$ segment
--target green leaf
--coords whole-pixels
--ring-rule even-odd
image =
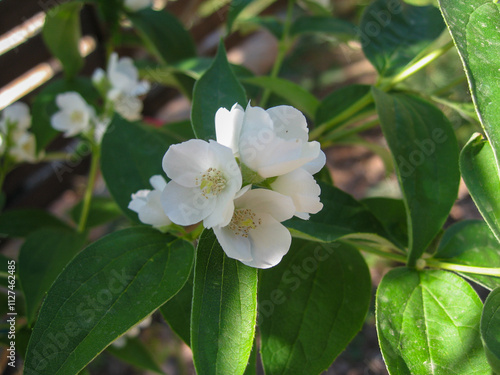
[[[64,270],[50,289],[41,310],[29,344],[25,366],[25,374],[35,374],[40,373],[58,375],[78,372],[114,340],[154,311],[180,290],[189,275],[192,266],[194,254],[191,244],[146,227],[135,227],[116,232],[99,240],[80,252]]]
[[[73,91],[78,92],[89,104],[93,104],[99,96],[98,92],[94,88],[90,79],[78,77],[72,80],[57,80],[44,87],[40,93],[38,93],[33,102],[32,111],[32,123],[31,130],[35,136],[36,142],[37,152],[44,149],[50,142],[54,138],[60,133],[57,130],[53,129],[50,122],[51,116],[59,110],[56,104],[55,100],[58,94]]]
[[[45,43],[53,55],[61,61],[65,74],[66,78],[71,79],[80,71],[84,64],[84,60],[80,54],[79,47],[79,43],[81,36],[81,30],[79,14],[83,4],[79,2],[70,2],[61,4],[51,9],[47,14],[43,28],[42,35]]]
[[[218,109],[222,107],[230,109],[236,102],[245,107],[247,103],[245,91],[237,79],[227,60],[225,49],[221,40],[217,54],[212,65],[196,83],[194,88],[192,109],[191,114],[193,128],[197,138],[208,140],[209,139],[215,139],[215,115]]]
[[[458,3],[452,0],[439,0],[440,6],[445,20],[450,31],[462,60],[469,83],[472,97],[477,109],[479,118],[485,129],[496,158],[497,171],[500,165],[500,128],[498,124],[500,120],[500,86],[498,82],[498,73],[500,69],[500,3],[489,0],[472,0]]]
[[[18,209],[16,210],[8,210],[0,214],[0,235],[8,237],[25,237],[40,229],[51,227],[65,229],[69,229],[68,225],[46,211],[39,209]]]
[[[371,197],[361,200],[361,203],[368,207],[371,212],[382,224],[388,233],[392,234],[392,238],[396,239],[398,243],[401,247],[405,247],[408,242],[408,232],[406,220],[406,210],[404,202],[402,200],[383,197]]]
[[[252,24],[262,27],[266,29],[279,40],[282,38],[284,30],[284,26],[282,22],[278,21],[275,17],[271,16],[258,16],[256,17],[252,17],[245,20],[245,23]]]
[[[243,82],[249,84],[258,86],[267,89],[288,101],[293,106],[300,110],[309,117],[313,118],[321,102],[307,90],[297,84],[285,79],[274,77],[261,76],[259,77],[253,77],[244,79]]]
[[[93,197],[90,204],[89,214],[87,220],[86,227],[90,228],[102,225],[110,222],[116,219],[122,215],[122,212],[113,199],[106,197]],[[71,212],[71,216],[74,222],[78,224],[83,206],[83,201],[80,201],[77,205],[72,208]]]
[[[197,250],[194,278],[194,286],[191,319],[191,345],[195,367],[198,374],[229,374],[234,375],[243,374],[247,366],[254,340],[257,305],[257,269],[249,267],[236,260],[228,258],[219,244],[212,230],[205,230],[200,239]]]
[[[123,212],[130,218],[136,222],[140,222],[136,213],[128,209],[128,205],[131,199],[131,195],[142,189],[152,189],[149,180],[153,175],[164,175],[162,168],[162,158],[171,144],[178,142],[161,130],[137,123],[132,123],[116,115],[102,140],[102,152],[101,165],[103,176],[110,193]]]
[[[382,76],[388,77],[397,73],[415,58],[436,39],[440,36],[445,26],[439,10],[433,6],[419,7],[407,4],[399,0],[388,1],[384,0],[375,0],[366,8],[361,20],[360,29],[360,37],[363,50],[366,56]]]
[[[482,134],[475,134],[464,147],[460,155],[460,170],[470,194],[483,217],[499,241],[500,241],[500,198],[498,193],[500,190],[500,180],[497,172],[494,153],[489,142],[483,139]]]
[[[345,348],[362,326],[369,306],[371,291],[371,282],[368,268],[363,258],[357,250],[349,246],[337,243],[325,245],[295,239],[289,252],[278,265],[262,273],[259,294],[259,324],[262,342],[261,352],[265,373],[269,375],[282,374],[319,374],[327,369],[333,361]]]
[[[64,268],[77,253],[84,248],[86,240],[86,234],[81,234],[70,230],[59,228],[45,228],[37,231],[28,236],[20,250],[18,265],[18,274],[25,297],[26,305],[26,316],[29,324],[31,325],[35,318],[40,304],[50,287]]]
[[[307,9],[315,15],[322,16],[327,16],[331,15],[331,10],[324,6],[323,2],[316,0],[302,0],[298,3]]]
[[[127,363],[131,364],[138,369],[148,370],[160,374],[164,374],[164,373],[151,355],[149,350],[145,346],[137,337],[127,337],[125,345],[122,347],[117,347],[111,344],[107,349],[107,351],[116,357]]]
[[[291,35],[298,35],[308,33],[323,33],[336,35],[352,39],[356,37],[358,30],[355,25],[350,22],[329,16],[302,16],[293,22],[290,32]]]
[[[135,12],[127,13],[127,16],[131,21],[146,45],[160,60],[164,64],[172,64],[196,56],[196,46],[190,34],[184,27],[177,18],[166,11],[156,11],[149,8]],[[193,85],[193,79],[180,75],[174,75],[177,81],[187,96],[191,96]]]
[[[414,266],[417,261],[441,229],[457,196],[460,176],[458,166],[458,147],[454,131],[449,121],[442,112],[431,104],[415,96],[400,94],[390,95],[374,88],[373,93],[382,129],[395,161],[397,173],[406,206],[409,242],[408,247],[409,251],[408,262],[410,267]]]
[[[193,273],[192,273],[183,287],[177,294],[163,305],[160,310],[164,318],[168,323],[171,329],[190,347],[190,334],[191,314],[191,310],[193,294]]]
[[[235,22],[239,15],[253,0],[232,0],[229,9],[226,20],[226,27],[228,35],[231,31],[233,27],[234,22]]]
[[[433,374],[438,375],[461,374],[466,375],[479,374],[484,375],[490,373],[479,335],[479,320],[482,308],[482,302],[470,285],[460,277],[449,272],[437,270],[419,272],[403,268],[396,268],[386,274],[379,286],[376,299],[376,315],[378,336],[383,357],[390,374]]]
[[[496,374],[500,372],[500,334],[499,336],[500,328],[500,288],[497,288],[489,294],[485,302],[480,324],[481,334],[487,358],[490,365]]]
[[[463,221],[453,225],[447,229],[442,238],[434,258],[450,263],[461,264],[479,267],[496,267],[500,268],[500,250],[498,242],[488,226],[483,221]],[[462,275],[491,290],[500,287],[500,278],[473,274],[459,273]]]
[[[170,64],[196,56],[196,48],[193,39],[189,33],[175,16],[166,11],[157,11],[150,9],[144,9],[137,12],[128,13],[127,16],[131,21],[148,47],[153,50],[163,63]]]
[[[348,194],[337,188],[320,183],[321,191],[320,200],[324,206],[320,212],[311,216],[309,220],[303,220],[295,217],[283,223],[291,230],[293,235],[321,242],[332,242],[344,236],[365,233],[377,234],[386,238],[386,233],[381,224],[368,209],[368,208]]]
[[[316,125],[319,125],[337,116],[360,99],[369,93],[371,86],[367,85],[354,84],[338,89],[326,97],[320,104],[316,111],[315,120]],[[369,110],[373,110],[374,106],[370,104],[358,113],[362,113]]]

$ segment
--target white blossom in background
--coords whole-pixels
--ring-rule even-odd
[[[166,214],[173,222],[179,225],[191,225],[202,221],[206,229],[219,225],[225,226],[229,223],[233,215],[234,207],[234,197],[241,188],[242,182],[242,176],[231,149],[219,144],[212,140],[208,142],[201,140],[194,139],[177,145],[170,146],[162,161],[163,169],[171,180],[167,185],[161,197],[161,201]]]
[[[128,338],[132,338],[137,337],[140,333],[141,329],[146,328],[150,326],[152,321],[152,317],[148,316],[143,320],[136,325],[131,328],[124,334],[115,340],[112,344],[114,346],[118,348],[121,348],[125,346]]]
[[[31,124],[31,117],[29,108],[25,103],[17,102],[3,109],[0,119],[0,132],[1,138],[0,149],[0,153],[5,153],[8,147],[8,154],[16,163],[27,162],[31,163],[36,162],[38,158],[36,152],[36,141],[34,135],[28,130]]]
[[[24,103],[20,102],[16,102],[5,108],[2,112],[2,116],[0,120],[0,130],[3,134],[7,134],[10,129],[8,128],[12,126],[15,130],[22,131],[27,131],[31,124],[31,117],[29,107]]]
[[[9,149],[9,154],[17,163],[26,162],[33,163],[37,161],[36,148],[36,143],[34,135],[27,131],[22,132],[14,132],[14,136],[11,141],[12,143]]]
[[[234,201],[235,207],[233,215],[229,224],[225,226],[217,226],[213,229],[220,244],[228,257],[236,259],[249,266],[259,268],[269,268],[277,265],[288,251],[291,244],[291,235],[288,229],[283,226],[281,222],[290,218],[294,215],[295,207],[291,198],[267,189],[256,189],[246,191]]]
[[[53,128],[64,133],[64,137],[69,137],[90,131],[93,125],[95,118],[95,111],[82,97],[78,92],[67,92],[66,93],[60,94],[56,97],[56,103],[60,110],[51,116],[51,124]]]
[[[139,81],[139,74],[137,68],[135,67],[132,59],[128,57],[119,58],[116,53],[112,53],[109,60],[106,73],[100,67],[93,72],[92,80],[94,84],[102,94],[106,96],[108,100],[112,102],[116,112],[129,121],[134,121],[140,119],[143,107],[143,103],[138,97],[147,93],[150,88],[148,81]]]
[[[235,156],[239,157],[241,162],[254,171],[262,178],[268,178],[283,175],[303,166],[308,163],[319,158],[321,152],[319,142],[314,141],[308,142],[308,131],[306,119],[301,112],[290,106],[278,106],[265,110],[259,107],[253,107],[249,104],[245,110],[236,103],[229,112],[226,108],[220,108],[216,114],[215,121],[217,141],[233,150]]]
[[[153,3],[153,0],[124,0],[124,5],[127,10],[131,12],[135,12],[143,9],[152,7]]]
[[[140,190],[130,196],[132,199],[127,207],[136,212],[138,215],[140,221],[145,224],[152,225],[153,227],[162,231],[172,223],[170,219],[166,215],[161,204],[161,195],[167,184],[166,180],[160,175],[155,175],[150,178],[150,183],[153,187],[154,190]]]

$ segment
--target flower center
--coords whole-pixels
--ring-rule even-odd
[[[222,192],[226,186],[226,180],[223,175],[222,172],[217,169],[213,168],[209,168],[201,177],[200,190],[202,191],[202,195],[207,198],[210,196],[215,196]]]
[[[72,112],[70,118],[71,122],[76,123],[80,123],[83,121],[84,117],[82,111],[77,110]]]
[[[250,209],[236,209],[233,214],[232,219],[228,226],[232,230],[235,235],[239,235],[246,238],[249,234],[250,230],[255,229],[261,224],[261,219],[257,217],[254,212]]]

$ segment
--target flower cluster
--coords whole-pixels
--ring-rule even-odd
[[[114,52],[110,57],[106,73],[102,68],[97,68],[93,75],[92,80],[97,89],[105,100],[104,111],[98,115],[92,106],[90,106],[78,92],[68,92],[60,94],[56,97],[56,103],[59,109],[51,118],[52,127],[64,133],[65,138],[81,134],[94,141],[100,143],[114,112],[116,112],[129,121],[134,121],[140,119],[143,106],[139,96],[144,94],[150,89],[147,81],[139,81],[138,72],[130,58],[126,57],[118,59],[118,55]]]
[[[290,232],[280,223],[294,216],[305,219],[323,209],[319,199],[320,188],[313,177],[324,165],[326,160],[318,142],[309,142],[306,119],[301,112],[291,106],[279,106],[266,110],[248,105],[246,111],[236,103],[230,110],[221,107],[215,115],[216,140],[207,141],[196,139],[170,146],[163,158],[162,166],[170,181],[166,184],[155,182],[160,176],[154,176],[151,181],[155,191],[140,191],[133,195],[129,208],[139,213],[139,218],[144,223],[163,228],[169,220],[178,225],[186,226],[202,222],[205,228],[213,228],[219,242],[227,255],[257,269],[275,266],[289,250],[291,242]],[[158,200],[163,208],[163,214],[158,210]]]
[[[28,106],[21,102],[16,102],[3,110],[0,120],[0,154],[7,154],[15,163],[28,162],[33,162],[37,161],[36,148],[35,136],[28,130],[31,124],[31,117]]]

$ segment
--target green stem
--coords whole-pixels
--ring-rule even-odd
[[[443,46],[431,52],[411,65],[395,76],[390,79],[387,83],[383,84],[380,88],[386,91],[393,87],[397,84],[403,81],[443,55],[454,46],[453,40]]]
[[[99,145],[93,145],[92,149],[91,164],[88,181],[88,184],[85,191],[82,211],[80,217],[78,225],[78,232],[81,233],[85,231],[87,219],[88,217],[92,195],[98,169],[100,156],[100,149]]]
[[[396,261],[402,263],[406,263],[407,257],[404,255],[397,254],[377,249],[367,245],[357,242],[346,240],[342,240],[339,242],[342,242],[357,248],[365,252],[377,255],[384,258]]]
[[[384,91],[388,91],[397,84],[414,74],[447,52],[455,44],[451,41],[440,48],[433,51],[409,66],[400,73],[386,81],[382,81],[375,86]],[[318,126],[310,132],[310,139],[316,139],[321,135],[349,118],[368,105],[373,102],[373,97],[371,92],[370,91],[338,115]]]
[[[379,119],[375,117],[375,119],[365,122],[357,126],[348,128],[339,132],[340,127],[325,137],[324,140],[327,141],[332,142],[340,140],[350,136],[372,128],[379,124]],[[345,125],[347,126],[353,123],[350,123]],[[372,116],[374,114],[369,114],[371,115],[366,117]],[[360,120],[356,120],[357,123]]]
[[[431,267],[444,269],[452,271],[469,273],[490,276],[500,277],[500,268],[477,267],[473,266],[462,265],[443,262],[433,259],[426,259],[426,264]]]
[[[295,0],[289,0],[287,10],[284,26],[283,34],[278,46],[278,54],[270,74],[270,77],[275,78],[277,77],[281,68],[286,54],[289,48],[290,44],[289,39],[289,35],[292,21],[293,11]],[[259,106],[261,107],[265,107],[272,91],[268,88],[266,88],[262,96]]]
[[[0,271],[0,277],[3,278],[8,278],[10,275],[8,272]]]

